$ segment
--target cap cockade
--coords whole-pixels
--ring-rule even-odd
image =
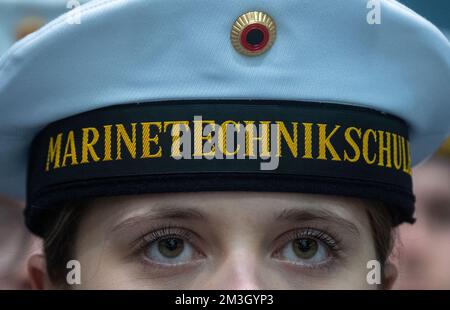
[[[263,54],[271,48],[276,38],[276,25],[272,18],[267,14],[263,12],[253,11],[254,12],[249,12],[239,16],[233,25],[231,33],[231,40],[234,48],[241,54],[249,56],[257,56]]]

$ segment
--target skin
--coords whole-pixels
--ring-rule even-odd
[[[97,199],[92,201],[80,223],[79,234],[75,247],[75,255],[81,266],[81,285],[73,285],[71,289],[378,289],[377,285],[369,285],[366,280],[368,270],[366,266],[367,262],[377,258],[364,201],[358,199],[316,195],[280,193],[228,192],[211,192],[204,193],[156,194]],[[29,269],[35,288],[54,288],[45,272],[45,260],[41,255],[30,258]],[[180,256],[170,260],[162,254],[161,249],[167,250],[167,237],[184,239]],[[309,243],[306,249],[308,260],[297,256],[292,242],[299,239]],[[387,283],[392,283],[396,277],[395,268],[388,268]]]
[[[0,286],[0,290],[26,289],[30,289],[31,285],[28,277],[27,268],[27,259],[30,254],[38,248],[38,242],[26,229],[23,224],[23,204],[17,201],[0,195]]]
[[[450,186],[450,160],[442,158],[435,158],[430,161],[414,169],[413,173],[414,189],[416,196],[416,223],[412,225],[406,225],[400,229],[401,246],[397,249],[400,271],[399,280],[395,288],[402,289],[450,289]]]

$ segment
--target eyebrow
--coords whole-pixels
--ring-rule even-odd
[[[339,226],[344,228],[350,232],[359,235],[360,232],[356,225],[334,213],[326,210],[302,210],[295,208],[285,209],[279,212],[274,215],[276,221],[293,221],[297,222],[318,221],[332,223]]]
[[[148,221],[169,220],[205,221],[207,219],[205,215],[194,208],[184,208],[169,206],[163,206],[145,213],[131,217],[125,220],[113,227],[112,232],[132,227],[142,222]],[[276,221],[304,222],[311,221],[318,221],[330,223],[343,227],[352,233],[359,235],[360,233],[358,228],[351,222],[328,210],[313,210],[309,209],[303,210],[296,208],[291,208],[289,209],[284,209],[280,212],[275,213],[274,217]]]
[[[135,226],[137,224],[144,221],[172,220],[180,220],[201,221],[206,219],[205,215],[193,208],[182,208],[165,206],[150,211],[146,213],[131,217],[121,222],[113,227],[112,232],[120,230]]]

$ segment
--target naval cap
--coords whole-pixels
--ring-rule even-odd
[[[320,168],[305,172],[326,175],[321,181],[333,194],[373,192],[372,198],[392,197],[404,212],[399,222],[412,219],[413,198],[410,188],[410,166],[424,160],[449,133],[450,63],[450,43],[435,26],[398,2],[386,0],[377,1],[381,14],[379,23],[370,23],[371,10],[366,0],[327,1],[211,0],[94,0],[80,7],[80,23],[67,23],[67,13],[15,44],[0,60],[0,184],[2,191],[24,197],[28,165],[28,202],[29,226],[38,232],[39,211],[67,198],[113,194],[105,190],[81,191],[80,187],[96,188],[86,178],[100,174],[96,179],[122,184],[116,177],[133,177],[133,183],[121,186],[123,194],[136,192],[135,179],[143,164],[138,159],[147,154],[142,148],[155,131],[163,134],[165,122],[180,120],[175,113],[184,111],[183,121],[204,114],[221,124],[228,120],[236,123],[270,121],[286,127],[284,141],[301,140],[308,136],[308,123],[312,123],[313,162]],[[248,174],[246,190],[283,190],[255,182],[244,164],[219,171],[208,166],[174,167],[169,157],[168,170],[157,171],[169,184],[176,171],[221,173],[225,179],[235,173]],[[292,187],[291,191],[310,191],[301,168],[308,166],[287,160],[286,169],[300,186]],[[183,190],[235,190],[236,186],[210,186],[214,181],[184,182]],[[385,145],[392,143],[391,156],[394,152],[394,141],[401,162],[396,170],[393,157],[389,167]],[[359,183],[346,192],[336,184],[346,176],[357,175],[350,182]],[[111,158],[127,159],[109,161],[109,148],[94,149],[108,143],[110,137],[113,141]],[[354,160],[359,150],[361,165],[353,166],[343,158],[350,150],[346,157]],[[146,162],[145,176],[154,175],[153,163]],[[300,148],[295,158],[294,146],[287,143],[292,160],[300,158]],[[367,150],[379,160],[363,155],[365,136]],[[243,16],[252,17],[236,28],[236,22]],[[63,187],[80,181],[80,185],[65,192]],[[361,145],[350,149],[349,137]],[[365,191],[363,185],[369,183],[372,190]],[[277,179],[270,173],[266,180]],[[118,168],[104,170],[105,165]],[[330,136],[338,137],[328,144]],[[287,187],[293,180],[284,180]],[[380,164],[380,155],[386,160]]]

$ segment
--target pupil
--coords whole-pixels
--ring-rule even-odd
[[[252,45],[256,45],[260,44],[263,40],[264,38],[264,34],[261,30],[257,29],[253,29],[248,32],[246,40],[247,42],[248,43]]]
[[[318,250],[318,246],[317,242],[313,239],[305,238],[301,239],[299,239],[295,240],[292,244],[294,252],[299,258],[306,259],[310,259],[315,256]]]
[[[175,239],[169,239],[164,241],[165,245],[165,246],[169,251],[173,251],[177,249],[179,245],[179,240]]]
[[[174,258],[180,255],[184,248],[184,245],[183,240],[176,238],[169,238],[171,239],[167,239],[161,240],[158,244],[159,252],[166,257],[170,258]]]
[[[312,240],[308,239],[300,239],[296,241],[298,249],[303,252],[307,252],[311,250],[312,244]]]

